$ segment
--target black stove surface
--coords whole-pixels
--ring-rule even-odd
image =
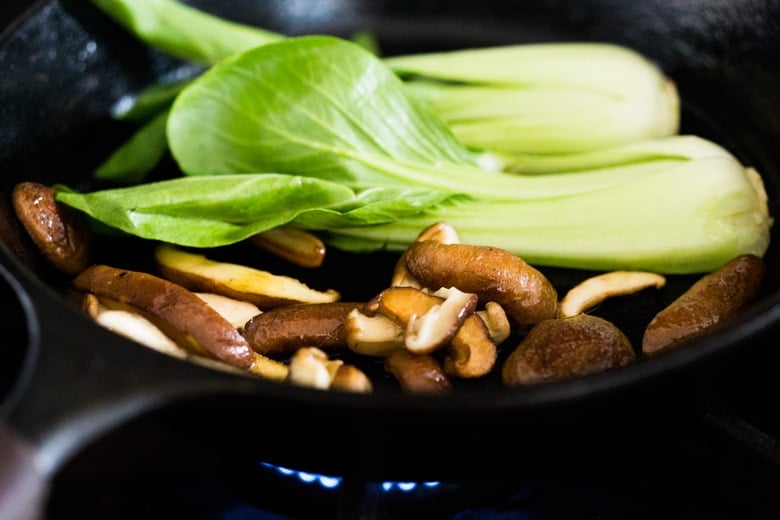
[[[775,404],[780,388],[775,368],[780,355],[766,348],[739,358],[716,376],[697,383],[699,399],[688,412],[622,444],[623,449],[610,450],[596,444],[591,453],[565,457],[525,472],[521,466],[511,474],[487,474],[479,478],[418,482],[383,482],[301,472],[210,450],[203,440],[170,430],[164,416],[148,416],[116,431],[81,452],[55,479],[47,512],[50,520],[81,518],[298,519],[400,519],[404,518],[459,519],[780,519],[780,422]]]

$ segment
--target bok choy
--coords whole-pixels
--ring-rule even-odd
[[[444,220],[455,226],[464,241],[508,249],[532,263],[591,269],[641,269],[667,273],[692,273],[712,270],[742,252],[762,255],[768,246],[770,221],[761,179],[720,146],[693,136],[674,136],[583,155],[590,168],[579,170],[577,161],[562,164],[562,172],[526,176],[481,168],[480,155],[461,142],[450,129],[382,60],[354,44],[331,36],[291,38],[236,54],[213,66],[178,95],[167,120],[167,136],[172,154],[188,178],[86,194],[59,192],[58,200],[83,210],[97,220],[140,236],[202,247],[221,245],[282,224],[326,232],[330,244],[350,250],[403,249],[425,225]],[[611,165],[610,153],[622,164]]]
[[[638,140],[676,134],[679,126],[679,100],[674,83],[653,63],[631,49],[603,43],[547,43],[503,46],[388,57],[382,61],[404,79],[406,88],[449,126],[461,142],[473,150],[485,152],[484,162],[495,168],[526,172],[552,169],[545,163],[565,155],[570,163],[578,159],[578,153],[624,144]],[[281,40],[284,36],[262,29],[226,21],[173,0],[91,0],[101,9],[142,41],[177,57],[211,66],[230,56],[254,47]],[[164,136],[153,119],[142,128],[98,169],[97,178],[122,182],[137,182],[141,173],[150,171],[149,155],[141,145],[157,140],[156,149],[165,148]],[[526,169],[533,164],[538,170]]]

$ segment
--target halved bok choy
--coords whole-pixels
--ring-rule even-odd
[[[740,253],[763,254],[768,246],[771,222],[760,177],[720,146],[695,136],[675,136],[613,149],[622,164],[531,176],[483,169],[479,155],[458,140],[447,125],[408,89],[390,67],[358,45],[330,36],[290,38],[234,55],[214,66],[181,92],[172,106],[166,125],[171,151],[186,178],[153,184],[82,194],[61,190],[58,199],[126,232],[179,244],[207,247],[233,242],[272,227],[290,225],[321,232],[335,246],[355,251],[404,248],[422,228],[439,220],[451,223],[466,242],[505,248],[536,264],[591,269],[639,269],[667,273],[709,272]]]
[[[570,163],[579,159],[581,153],[649,138],[673,135],[679,130],[679,100],[675,84],[651,61],[630,48],[604,43],[567,42],[511,45],[384,57],[382,61],[402,78],[408,90],[449,126],[463,145],[483,153],[483,164],[491,168],[527,172],[550,171],[562,155]],[[260,28],[228,21],[174,0],[91,0],[97,6],[138,39],[173,56],[208,67],[251,48],[279,41],[285,36]],[[138,183],[153,167],[168,147],[157,117],[141,120],[138,130],[97,168],[96,178],[123,183]],[[117,117],[136,120],[153,106],[162,114],[189,79],[172,83],[166,91],[159,85],[123,101]]]

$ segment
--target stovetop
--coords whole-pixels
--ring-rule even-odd
[[[598,444],[591,452],[524,471],[520,466],[513,472],[503,470],[469,479],[386,482],[311,473],[214,452],[201,439],[170,430],[164,416],[151,415],[127,425],[85,449],[56,477],[47,513],[49,520],[80,518],[299,519],[401,519],[409,518],[448,519],[747,519],[780,518],[780,417],[774,404],[780,392],[776,369],[780,356],[771,347],[750,351],[704,382],[696,381],[698,398],[688,412],[627,441]]]

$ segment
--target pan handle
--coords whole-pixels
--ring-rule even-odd
[[[36,451],[33,446],[3,424],[0,424],[0,487],[0,520],[34,520],[41,517],[48,494],[49,484],[49,478],[36,462]]]

